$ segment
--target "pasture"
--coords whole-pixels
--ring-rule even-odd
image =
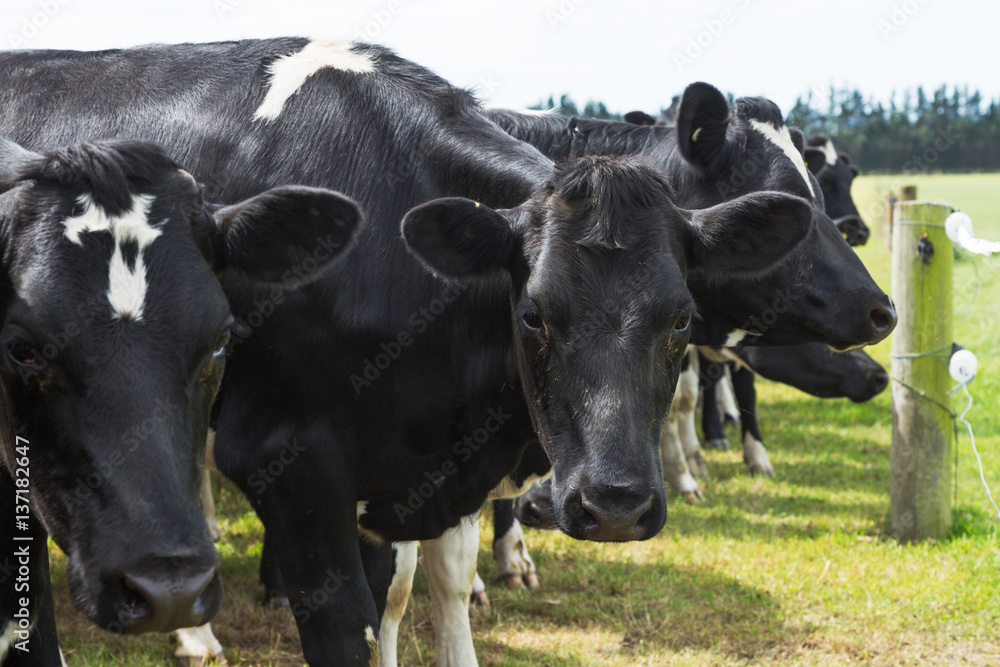
[[[480,571],[489,588],[493,610],[473,616],[473,626],[481,665],[517,666],[818,664],[1000,664],[1000,548],[997,518],[986,498],[966,435],[958,441],[958,486],[954,536],[945,542],[902,547],[887,537],[891,403],[889,390],[867,403],[814,399],[785,386],[758,381],[761,424],[777,479],[752,479],[746,476],[740,451],[705,453],[713,477],[701,484],[707,499],[697,507],[671,502],[667,528],[652,541],[620,545],[576,542],[561,534],[525,531],[542,583],[538,591],[509,591],[492,582],[497,572],[490,553],[491,519],[484,513]],[[217,485],[223,540],[220,544],[226,599],[213,625],[232,665],[302,665],[302,658],[291,614],[261,608],[257,573],[262,527],[234,486],[221,480]],[[955,265],[955,337],[979,357],[979,375],[970,387],[976,403],[969,415],[992,489],[1000,493],[1000,342],[995,331],[1000,304],[1000,257],[975,258],[962,254]],[[880,198],[888,188],[914,182],[922,199],[946,199],[971,214],[979,237],[1000,240],[1000,210],[992,201],[1000,187],[1000,174],[983,175],[863,176],[855,181],[853,195],[874,236],[858,253],[882,287],[889,290],[889,257],[880,234]],[[67,660],[71,666],[172,664],[173,646],[162,636],[116,637],[95,629],[70,607],[62,555],[51,546],[58,624]],[[436,664],[429,601],[422,573],[418,573],[413,596],[400,632],[400,663],[407,666]],[[889,367],[889,340],[869,350],[880,363]]]

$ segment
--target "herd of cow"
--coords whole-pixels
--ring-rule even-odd
[[[742,413],[744,456],[752,473],[773,474],[753,417],[752,369],[820,395],[867,399],[885,387],[885,373],[858,348],[889,336],[896,312],[850,247],[868,236],[848,193],[856,168],[823,136],[806,144],[769,99],[741,97],[732,105],[710,84],[693,83],[662,119],[632,113],[627,124],[490,108],[430,72],[378,46],[289,38],[92,52],[28,51],[1,53],[0,235],[3,261],[0,381],[0,664],[61,665],[48,572],[47,535],[65,552],[72,602],[96,625],[118,633],[183,630],[179,652],[198,658],[221,651],[207,626],[223,600],[218,558],[199,502],[208,429],[214,429],[214,465],[243,491],[266,528],[260,575],[270,600],[287,600],[310,665],[396,665],[396,634],[410,591],[419,540],[433,603],[439,665],[475,665],[467,603],[474,589],[479,510],[487,499],[498,501],[496,551],[508,579],[534,583],[534,573],[515,514],[527,523],[556,526],[576,540],[647,540],[664,528],[667,509],[664,481],[694,500],[703,463],[693,425],[698,386],[726,374],[709,364],[728,362]],[[706,391],[705,433],[722,446],[713,391]],[[550,480],[512,508],[509,501],[546,476]],[[29,501],[30,519],[14,522]]]

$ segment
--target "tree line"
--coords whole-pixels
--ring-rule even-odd
[[[979,91],[943,86],[929,93],[921,87],[894,95],[886,102],[866,97],[858,90],[832,89],[827,99],[819,100],[811,94],[798,98],[786,117],[788,125],[802,129],[806,137],[824,132],[833,139],[838,150],[848,152],[855,163],[867,172],[955,172],[1000,170],[1000,99],[985,99]],[[561,95],[558,105],[552,97],[533,108],[554,108],[559,113],[581,117],[621,120],[621,114],[610,111],[603,102],[589,101],[580,107],[568,95]]]

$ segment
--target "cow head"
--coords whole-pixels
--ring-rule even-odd
[[[671,189],[660,174],[633,158],[593,157],[567,162],[531,199],[515,209],[498,211],[465,199],[439,199],[410,210],[401,227],[408,246],[431,270],[455,279],[502,275],[510,284],[510,327],[516,367],[538,437],[552,464],[556,519],[564,531],[576,538],[619,541],[650,538],[662,528],[666,514],[658,453],[659,430],[673,396],[689,337],[694,306],[684,281],[689,268],[700,267],[714,276],[718,265],[742,277],[753,276],[794,248],[808,230],[807,202],[781,193],[758,194],[702,211],[684,211],[673,206]]]
[[[687,88],[679,105],[676,128],[680,164],[669,171],[686,207],[708,206],[752,192],[780,190],[808,201],[809,238],[787,260],[775,264],[767,274],[754,281],[731,282],[725,278],[715,281],[702,274],[693,275],[689,284],[705,323],[697,328],[694,336],[699,344],[733,344],[739,340],[772,344],[825,343],[841,351],[884,340],[896,324],[896,314],[888,297],[875,283],[825,211],[824,194],[813,174],[808,170],[776,105],[764,98],[740,98],[730,110],[724,97],[711,85],[696,82]]]
[[[9,143],[0,144],[0,236],[4,278],[0,306],[0,379],[3,389],[5,424],[30,443],[31,509],[67,556],[71,595],[77,607],[101,627],[119,632],[161,631],[202,624],[217,612],[221,599],[219,563],[197,499],[210,409],[222,376],[232,316],[215,272],[238,272],[247,278],[280,284],[283,272],[326,242],[326,260],[348,246],[362,217],[356,204],[336,193],[302,188],[275,189],[238,205],[210,210],[202,203],[202,189],[157,147],[139,143],[107,143],[78,145],[37,156]],[[13,469],[14,441],[0,443],[4,475]]]
[[[756,348],[748,347],[739,351],[738,355],[756,372],[769,379],[791,385],[803,391],[822,398],[834,398],[845,397],[855,402],[864,402],[879,394],[887,387],[889,378],[884,368],[862,350],[853,350],[843,353],[834,353],[822,344],[812,343],[781,348]]]
[[[836,151],[828,135],[820,134],[809,139],[803,149],[804,158],[810,172],[816,177],[824,196],[826,211],[847,241],[852,246],[864,245],[869,237],[870,231],[861,218],[851,195],[851,185],[855,177],[860,173],[860,169],[852,163],[848,154]]]

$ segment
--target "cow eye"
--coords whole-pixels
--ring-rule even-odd
[[[536,310],[531,309],[524,312],[521,319],[527,331],[534,334],[539,332],[543,326],[543,323]]]
[[[674,326],[674,331],[677,333],[683,333],[689,329],[692,319],[691,313],[681,313],[675,321]]]
[[[33,368],[39,368],[40,356],[33,343],[24,337],[18,334],[14,334],[6,341],[5,345],[8,357],[17,365],[22,367]]]
[[[225,355],[226,347],[229,343],[231,339],[231,332],[229,328],[226,328],[220,333],[215,342],[213,356],[217,358]]]

